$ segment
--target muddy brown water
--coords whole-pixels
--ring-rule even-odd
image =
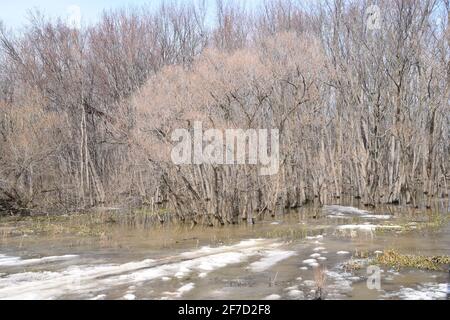
[[[52,235],[3,236],[0,241],[0,299],[315,299],[318,286],[322,287],[325,299],[448,299],[449,270],[429,271],[413,269],[396,270],[386,266],[378,266],[380,285],[378,289],[367,284],[374,277],[367,272],[367,263],[357,270],[348,270],[342,265],[350,260],[359,262],[360,256],[373,256],[386,249],[395,249],[402,253],[434,256],[450,254],[450,229],[448,200],[442,200],[431,210],[415,210],[399,207],[381,207],[371,210],[352,204],[329,206],[323,208],[305,207],[271,217],[267,217],[253,225],[244,224],[214,228],[169,225],[141,228],[112,224],[104,225],[102,236]],[[321,273],[325,280],[317,281]]]

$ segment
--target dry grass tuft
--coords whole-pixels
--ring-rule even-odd
[[[382,265],[387,265],[393,267],[397,269],[404,268],[414,268],[428,270],[440,271],[445,270],[444,266],[450,264],[450,256],[433,256],[405,255],[401,254],[394,250],[387,250],[381,255],[375,258],[375,262]]]

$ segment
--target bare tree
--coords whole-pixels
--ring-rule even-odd
[[[381,0],[376,3],[382,12],[380,29],[369,28],[364,13],[372,2],[329,0],[309,6],[294,0],[266,1],[256,9],[231,1],[218,0],[215,24],[208,22],[206,1],[194,1],[188,4],[163,3],[157,9],[146,7],[106,11],[95,25],[77,30],[62,20],[49,20],[36,12],[21,33],[11,32],[0,26],[0,210],[26,213],[61,209],[72,211],[107,204],[148,205],[169,210],[181,220],[212,225],[254,220],[266,213],[274,215],[313,201],[320,205],[345,197],[361,198],[364,205],[373,206],[383,203],[431,206],[433,198],[447,196],[450,176],[450,116],[449,95],[450,63],[449,0]],[[233,165],[198,164],[178,167],[170,160],[171,134],[177,128],[191,129],[194,121],[202,121],[205,130],[277,128],[280,132],[280,169],[275,176],[261,177],[256,166],[247,164]]]

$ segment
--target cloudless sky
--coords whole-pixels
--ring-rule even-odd
[[[27,22],[28,12],[31,10],[37,9],[47,17],[55,18],[59,17],[67,19],[70,13],[69,9],[72,5],[80,8],[81,16],[83,25],[95,22],[101,14],[103,10],[117,8],[133,6],[148,5],[157,7],[163,0],[0,0],[0,19],[7,28],[18,28],[22,26]],[[262,0],[243,0],[248,7],[262,2]],[[206,0],[207,5],[209,10],[213,10],[215,7],[216,0]],[[179,0],[179,3],[186,2],[189,0]]]
[[[72,6],[79,6],[83,23],[93,23],[100,16],[103,10],[108,9],[148,4],[157,6],[162,0],[0,0],[0,18],[4,23],[6,27],[13,28],[19,27],[26,23],[29,11],[37,9],[46,16],[53,18],[59,17],[67,19],[70,13],[69,8]]]

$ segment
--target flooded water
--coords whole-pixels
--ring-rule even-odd
[[[438,210],[421,211],[394,207],[381,207],[370,211],[349,206],[326,206],[322,208],[302,208],[283,215],[268,217],[254,225],[241,225],[213,228],[167,225],[143,228],[124,226],[120,224],[104,224],[101,235],[41,234],[27,234],[19,235],[9,232],[11,225],[1,225],[0,230],[1,239],[0,246],[0,299],[303,299],[318,298],[321,287],[321,297],[327,299],[447,299],[449,294],[449,278],[448,265],[441,271],[428,271],[410,268],[395,269],[379,265],[380,285],[378,289],[368,284],[371,274],[366,271],[370,263],[364,258],[379,255],[385,250],[394,249],[401,253],[431,256],[450,254],[450,231],[448,201],[437,204]],[[361,268],[348,268],[349,263],[361,263]]]

